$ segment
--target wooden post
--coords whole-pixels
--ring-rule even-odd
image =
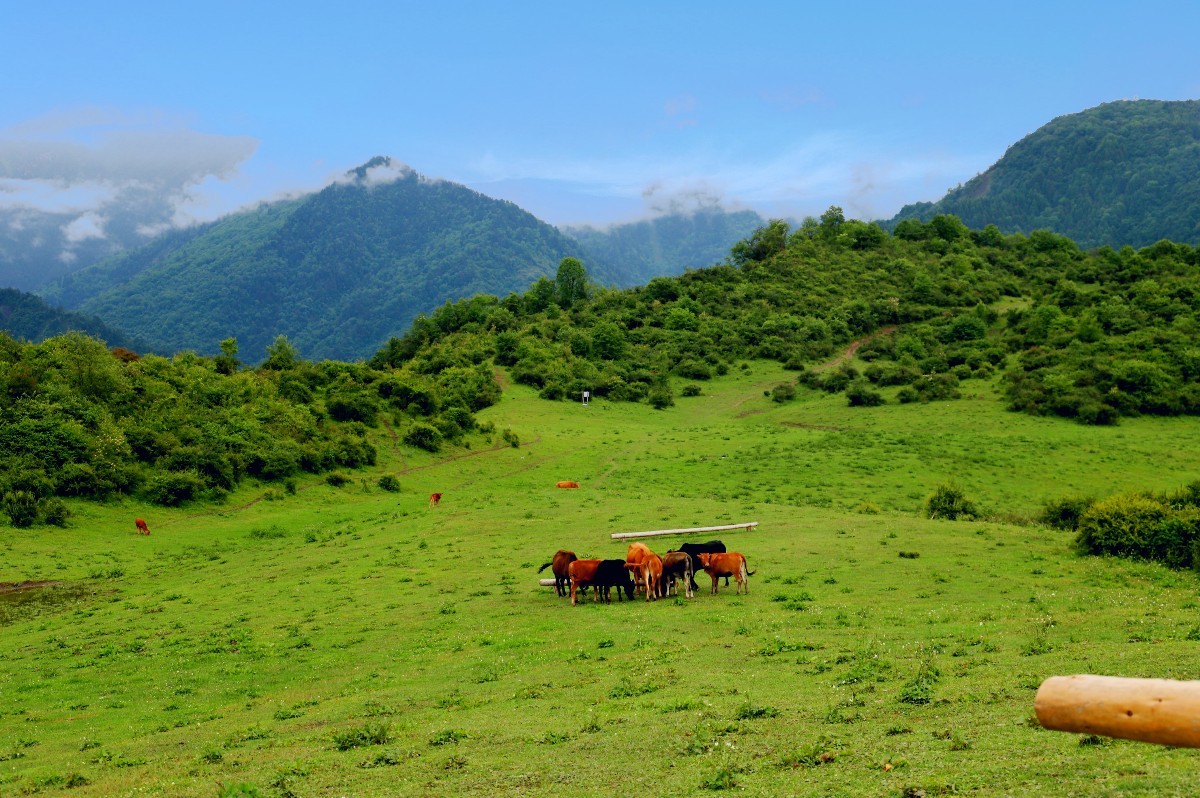
[[[1163,679],[1129,678],[1089,675],[1048,677],[1041,685],[1035,698],[1035,711],[1040,724],[1048,729],[1106,736],[1180,747],[1200,748],[1200,681],[1178,681]]]
[[[673,535],[693,534],[741,529],[749,530],[758,526],[758,522],[747,522],[736,524],[691,528],[674,529],[640,532],[624,532],[611,534],[611,539],[619,539],[640,538]]]

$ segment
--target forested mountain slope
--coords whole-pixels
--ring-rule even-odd
[[[212,354],[224,338],[237,338],[244,358],[259,360],[275,337],[285,334],[306,358],[355,359],[371,355],[389,336],[406,329],[416,315],[448,301],[481,293],[501,294],[527,288],[537,277],[553,273],[562,258],[580,252],[576,242],[511,203],[492,199],[454,183],[430,180],[380,157],[349,173],[346,179],[314,194],[236,214],[196,230],[178,233],[70,276],[43,292],[47,299],[89,312],[148,340],[159,351],[193,350]]]
[[[996,164],[936,202],[907,205],[886,225],[893,228],[907,218],[928,221],[938,214],[953,214],[976,230],[992,223],[1005,233],[1048,229],[1068,237],[1085,249],[1103,245],[1143,247],[1163,239],[1194,244],[1200,243],[1200,101],[1137,101],[1115,101],[1075,114],[1058,117],[1013,145]]]
[[[727,212],[720,209],[704,209],[689,213],[674,213],[636,222],[615,225],[600,229],[588,226],[563,227],[563,231],[581,244],[588,264],[604,264],[605,272],[616,287],[630,287],[644,284],[654,277],[679,275],[689,268],[702,268],[723,261],[734,243],[752,234],[765,220],[753,210]]]
[[[111,347],[122,347],[139,350],[144,347],[141,342],[121,331],[111,327],[95,317],[54,308],[35,295],[12,289],[0,289],[0,330],[17,339],[37,342],[72,331],[78,331],[103,340]]]

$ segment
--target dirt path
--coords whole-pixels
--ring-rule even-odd
[[[848,362],[862,345],[878,337],[892,334],[898,330],[898,325],[890,325],[853,341],[840,353],[829,360],[812,368],[813,372],[821,372]],[[757,392],[754,394],[745,396],[733,405],[734,409],[751,400],[762,394]],[[742,418],[766,412],[764,408],[740,412],[737,418]],[[768,390],[779,382],[774,380],[755,384],[756,389]]]
[[[862,345],[878,337],[892,334],[898,330],[898,325],[892,325],[880,329],[871,334],[851,342],[843,352],[826,362],[813,368],[814,371],[823,371],[837,366],[850,360]]]

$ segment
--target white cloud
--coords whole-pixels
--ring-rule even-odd
[[[792,141],[790,145],[774,152],[695,151],[654,157],[643,156],[588,159],[505,159],[491,153],[471,164],[474,185],[536,181],[557,184],[575,193],[642,203],[643,211],[653,214],[719,204],[726,208],[748,206],[770,215],[799,217],[820,214],[831,204],[843,205],[850,215],[865,219],[892,216],[901,205],[929,195],[934,185],[934,199],[965,175],[986,168],[986,163],[940,152],[898,151],[883,144],[836,133],[821,133]]]
[[[90,212],[76,218],[63,227],[64,238],[70,243],[75,243],[92,238],[104,238],[105,234],[103,229],[104,225],[102,218],[95,213]]]
[[[228,136],[201,132],[188,127],[183,120],[152,112],[135,114],[100,108],[83,108],[46,115],[0,130],[0,208],[11,231],[21,212],[33,211],[73,217],[62,229],[67,245],[91,238],[111,236],[127,247],[138,236],[195,220],[194,210],[206,204],[199,194],[212,186],[211,180],[223,181],[235,176],[240,165],[256,151],[259,142],[248,136]]]

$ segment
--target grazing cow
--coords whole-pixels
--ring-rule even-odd
[[[150,534],[150,531],[146,522],[146,521],[140,518],[135,518],[135,524],[136,528],[139,534],[148,535]]]
[[[567,550],[558,550],[552,560],[539,568],[539,574],[548,567],[552,567],[552,572],[555,579],[555,588],[559,597],[568,595],[569,579],[568,568],[570,563],[578,559],[574,552]]]
[[[630,543],[627,555],[625,567],[634,575],[635,579],[641,580],[645,586],[647,601],[663,596],[662,565],[662,559],[645,545],[639,542]]]
[[[597,569],[602,560],[598,559],[576,559],[568,564],[568,575],[570,582],[570,595],[572,606],[576,605],[577,591],[590,585],[594,581]],[[599,591],[594,591],[598,595]]]
[[[439,492],[437,493],[432,493],[429,500],[429,506],[433,507],[438,506],[443,495],[443,494]]]
[[[620,594],[623,589],[631,601],[633,597],[633,584],[625,570],[625,563],[621,560],[578,559],[569,563],[568,568],[571,601],[573,606],[577,604],[577,591],[593,586],[593,602],[599,602],[602,596],[607,603],[611,600],[609,588],[618,586],[618,600],[623,600]]]
[[[748,577],[756,572],[747,570],[747,563],[745,558],[741,553],[734,552],[730,553],[702,553],[697,556],[703,568],[712,578],[712,592],[714,596],[718,591],[719,578],[733,576],[737,582],[736,592],[741,593],[743,588],[748,595]]]
[[[603,602],[611,603],[610,592],[611,587],[617,587],[618,602],[623,601],[622,592],[632,601],[634,597],[634,585],[629,572],[625,567],[625,562],[618,559],[605,559],[598,565],[594,578],[593,587],[598,592],[603,591]]]
[[[674,589],[677,595],[676,583],[677,577],[683,580],[686,596],[691,599],[694,595],[693,580],[694,575],[691,557],[683,552],[670,551],[662,558],[663,566],[663,578],[666,585],[665,595],[670,595]]]
[[[694,574],[702,570],[696,557],[701,553],[726,553],[726,548],[722,541],[718,540],[714,540],[703,543],[685,543],[681,545],[679,551],[686,553],[692,558],[692,568]],[[693,579],[690,586],[694,590],[699,590],[698,586]],[[726,588],[728,585],[728,579],[726,579]]]
[[[557,488],[579,488],[580,484],[575,481],[559,481],[555,484]]]

